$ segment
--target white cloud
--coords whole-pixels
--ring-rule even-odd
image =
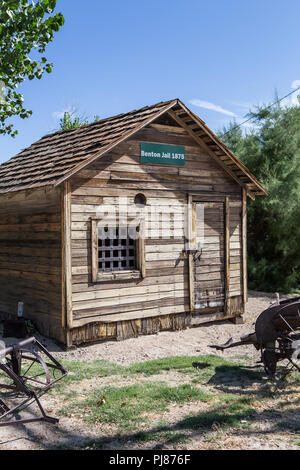
[[[54,120],[58,121],[58,120],[63,118],[65,113],[68,112],[71,114],[74,112],[74,109],[70,107],[67,108],[61,111],[57,111],[52,113],[52,116]]]
[[[288,108],[300,105],[299,102],[298,97],[300,94],[300,89],[299,91],[300,84],[300,80],[294,80],[291,84],[292,91],[290,95],[282,100],[281,101],[280,105],[283,107]]]
[[[210,110],[233,117],[237,117],[239,116],[231,111],[225,109],[218,105],[214,104],[210,102],[197,99],[193,99],[188,102],[191,104],[198,107],[203,108]]]
[[[238,101],[230,100],[226,100],[227,103],[236,107],[240,109],[241,113],[243,114],[247,113],[250,109],[252,107],[253,103],[248,102],[244,101]]]
[[[291,88],[295,90],[295,91],[292,95],[290,95],[287,99],[283,101],[283,104],[287,106],[299,106],[299,102],[298,98],[300,91],[300,90],[297,90],[300,87],[300,80],[294,80],[291,85]],[[298,91],[296,93],[296,90]]]

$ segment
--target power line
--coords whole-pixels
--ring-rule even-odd
[[[294,90],[290,92],[286,95],[276,101],[264,109],[269,109],[275,105],[279,103],[286,98],[293,94],[299,90],[300,90],[300,86]],[[224,135],[226,135],[236,129],[240,127],[246,123],[254,119],[258,119],[257,118],[251,117],[246,120],[242,122],[242,123],[235,126],[225,133]]]

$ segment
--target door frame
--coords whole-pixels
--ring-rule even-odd
[[[195,310],[195,293],[194,289],[195,283],[193,264],[194,264],[193,255],[190,250],[196,249],[196,240],[195,236],[196,232],[196,212],[193,208],[193,204],[197,202],[222,202],[224,205],[224,280],[224,314],[229,314],[229,299],[230,277],[230,232],[229,228],[230,214],[230,200],[229,196],[216,193],[210,194],[212,193],[188,193],[187,196],[188,211],[187,231],[188,239],[186,248],[188,255],[189,290],[190,304],[190,313],[205,313],[212,312],[212,310],[219,310],[219,308],[207,308]]]

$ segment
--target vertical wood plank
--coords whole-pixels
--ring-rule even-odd
[[[98,232],[97,234],[98,228],[98,223],[96,220],[92,220],[91,223],[91,251],[92,271],[92,281],[95,282],[97,281],[98,267],[98,258],[99,254],[98,249]]]
[[[188,194],[188,214],[187,229],[188,241],[187,245],[188,249],[193,249],[193,239],[195,239],[195,234],[193,234],[193,196],[190,194]],[[194,265],[193,254],[188,254],[188,258],[189,280],[189,285],[190,305],[190,309],[192,313],[195,309],[194,286],[194,281],[195,283],[194,274]]]
[[[192,206],[192,234],[191,245],[191,249],[195,249],[199,248],[197,246],[197,203],[193,203]]]
[[[145,222],[143,218],[140,222],[139,229],[139,237],[137,241],[138,257],[138,269],[140,270],[143,280],[146,276],[146,272],[145,251]]]
[[[65,189],[63,184],[61,190],[61,257],[62,261],[61,266],[61,289],[62,297],[61,295],[62,307],[61,314],[62,328],[66,328],[67,319],[66,318],[66,289],[65,282],[66,284],[65,265],[65,193],[64,195]]]
[[[72,264],[71,241],[71,198],[70,183],[65,181],[64,186],[64,207],[63,216],[64,230],[63,228],[64,236],[64,251],[63,264],[65,273],[64,276],[64,293],[65,301],[66,319],[65,326],[69,329],[71,329],[73,325],[72,298]]]
[[[242,192],[242,248],[242,265],[243,273],[242,277],[243,281],[243,297],[244,307],[245,309],[245,305],[248,301],[247,276],[247,193],[245,189],[243,189]]]
[[[229,225],[230,219],[230,215],[229,198],[228,195],[225,199],[225,215],[224,213],[225,219],[225,262],[225,313],[228,314],[229,312],[230,307],[229,302],[230,280],[230,229]]]

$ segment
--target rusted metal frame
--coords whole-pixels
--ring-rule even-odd
[[[31,361],[40,363],[44,370],[46,377],[46,383],[42,384],[47,386],[51,385],[57,381],[56,379],[51,381],[49,370],[49,367],[60,371],[63,377],[67,373],[65,369],[35,337],[31,337],[15,345],[9,347],[0,351],[0,356],[4,357],[9,354],[12,355],[8,366],[0,362],[0,368],[11,376],[12,380],[16,379],[17,385],[20,385],[20,390],[25,392],[23,386],[29,378],[21,376],[21,360],[26,359]],[[53,363],[53,364],[46,363],[43,358],[33,351],[22,348],[30,344],[37,346]],[[28,353],[33,355],[34,357],[27,356]],[[27,374],[30,368],[26,369]],[[25,355],[22,353],[25,352]]]
[[[261,352],[261,358],[266,372],[273,380],[276,373],[277,363],[283,359],[287,359],[291,365],[300,371],[300,368],[296,361],[300,359],[300,349],[299,345],[300,335],[300,318],[299,314],[300,304],[300,297],[294,297],[273,304],[261,313],[256,320],[254,332],[241,337],[240,341],[234,342],[231,337],[225,344],[219,345],[211,345],[210,347],[219,350],[223,350],[242,345],[252,344],[255,348]],[[293,369],[289,369],[284,375],[285,376]]]
[[[15,411],[23,409],[35,401],[40,409],[42,416],[36,418],[9,420],[11,421],[0,422],[0,426],[5,426],[13,424],[20,424],[43,421],[54,423],[58,422],[57,418],[47,416],[39,400],[39,395],[46,392],[52,385],[63,378],[68,373],[65,369],[49,352],[36,338],[32,337],[17,344],[0,351],[0,357],[4,357],[10,354],[10,358],[7,365],[0,361],[0,368],[12,381],[14,385],[0,384],[0,388],[3,388],[14,391],[15,390],[22,393],[27,397],[23,401],[12,408],[8,407],[3,400],[0,400],[0,410],[4,411],[0,417],[1,420],[9,415],[13,414]],[[32,365],[31,363],[23,376],[21,373],[22,359],[30,360],[33,363],[40,363],[45,373],[46,379],[46,383],[35,379],[42,374],[31,377],[26,375],[29,371]],[[37,352],[23,348],[30,345],[35,346],[45,354],[52,363],[46,362]],[[33,390],[29,389],[26,383],[32,381],[40,385],[38,393]],[[51,380],[49,371],[49,367],[60,371],[61,375]],[[28,356],[30,353],[33,357]]]
[[[46,414],[36,393],[33,393],[31,397],[29,397],[20,404],[14,408],[9,410],[9,411],[0,417],[2,419],[7,416],[22,408],[27,404],[27,407],[30,403],[30,401],[35,401],[40,409],[42,416],[36,418],[32,418],[18,419],[4,422],[0,422],[0,427],[3,427],[11,425],[15,425],[31,423],[38,422],[47,422],[53,424],[59,423],[59,419],[54,417],[49,416]]]
[[[48,367],[42,357],[37,354],[33,351],[22,349],[23,350],[14,349],[11,353],[11,363],[13,372],[20,377],[25,384],[28,381],[34,381],[43,385],[50,384],[51,380],[50,379],[50,375]],[[45,374],[40,374],[33,377],[27,376],[26,375],[29,371],[34,363],[39,363],[43,368]],[[31,363],[25,372],[21,376],[21,363],[22,359],[26,359],[31,361]],[[35,380],[36,377],[41,375],[46,375],[46,384],[43,382]],[[34,356],[34,358],[22,353],[26,352]],[[56,365],[52,367],[57,368]]]

